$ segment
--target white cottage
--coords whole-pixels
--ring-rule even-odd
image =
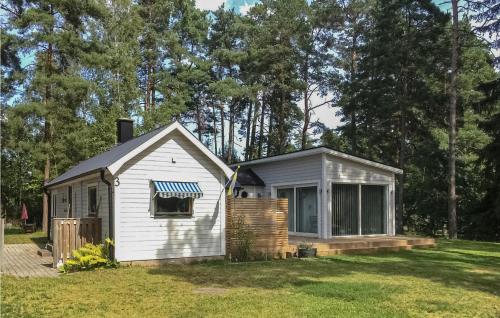
[[[154,130],[133,139],[133,121],[120,119],[117,123],[118,133],[118,144],[108,151],[82,162],[46,184],[46,189],[50,195],[51,217],[73,218],[98,217],[102,219],[102,237],[112,237],[115,241],[114,257],[119,261],[135,261],[180,258],[218,257],[225,255],[225,181],[233,172],[226,165],[178,122]]]
[[[395,235],[395,175],[403,173],[401,169],[347,154],[325,147],[319,147],[240,163],[238,163],[244,175],[240,181],[241,187],[238,192],[246,197],[288,198],[289,207],[288,228],[289,235],[327,239],[349,236],[391,236]]]

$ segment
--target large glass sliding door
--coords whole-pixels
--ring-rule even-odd
[[[298,187],[282,188],[277,190],[277,194],[278,198],[288,198],[288,230],[291,232],[306,233],[318,233],[318,199],[317,188],[316,186],[302,187]]]
[[[361,208],[362,213],[361,217],[362,223],[362,234],[366,235],[375,234],[384,234],[386,226],[386,217],[385,212],[386,208],[385,197],[385,187],[378,185],[361,185],[362,210]]]
[[[332,184],[332,236],[359,235],[386,234],[387,223],[386,221],[387,213],[386,186],[378,185],[341,184]]]
[[[297,219],[296,226],[297,232],[306,233],[317,233],[317,217],[317,187],[302,187],[300,188],[296,188],[296,199]]]
[[[332,235],[336,236],[351,235],[355,235],[359,234],[359,214],[358,185],[348,184],[332,184]]]

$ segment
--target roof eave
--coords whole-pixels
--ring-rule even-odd
[[[390,166],[380,163],[358,157],[340,152],[324,147],[316,148],[279,155],[271,157],[258,159],[249,161],[232,164],[231,167],[238,166],[245,166],[264,163],[269,163],[278,161],[287,160],[308,156],[325,153],[337,157],[352,161],[395,173],[396,174],[402,174],[404,170],[394,167]]]
[[[44,188],[48,189],[51,188],[68,183],[75,180],[87,177],[87,176],[98,173],[102,170],[107,169],[105,168],[99,168],[92,170],[66,179],[65,179],[52,183],[51,182],[53,181],[50,181],[44,185]]]

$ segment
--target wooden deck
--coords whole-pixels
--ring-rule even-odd
[[[1,260],[2,270],[2,275],[11,275],[19,277],[54,277],[58,276],[57,270],[52,268],[52,256],[45,256],[43,257],[36,254],[40,247],[34,244],[8,244],[4,245],[3,256]]]
[[[387,236],[375,237],[343,237],[328,239],[320,239],[307,237],[293,236],[289,236],[289,247],[288,251],[292,253],[296,253],[298,245],[305,243],[310,244],[317,249],[317,256],[329,256],[343,254],[372,253],[386,251],[390,251],[409,250],[413,248],[422,248],[435,247],[436,244],[433,238],[398,236],[391,237]]]

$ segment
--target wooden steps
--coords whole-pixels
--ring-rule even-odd
[[[39,250],[38,248],[37,254],[42,257],[52,257],[52,252],[46,249],[44,249],[40,248]]]
[[[52,251],[53,245],[49,243],[48,242],[45,246],[45,248],[42,248],[38,249],[37,254],[42,257],[51,257],[53,256]]]
[[[410,250],[414,248],[424,248],[435,247],[436,244],[434,239],[430,238],[408,237],[383,237],[377,238],[371,237],[349,238],[334,238],[330,240],[326,240],[303,238],[290,237],[289,242],[289,250],[293,252],[296,251],[298,245],[302,243],[312,244],[317,250],[317,256],[329,256],[347,254],[368,254],[380,252],[388,252],[406,250]]]

